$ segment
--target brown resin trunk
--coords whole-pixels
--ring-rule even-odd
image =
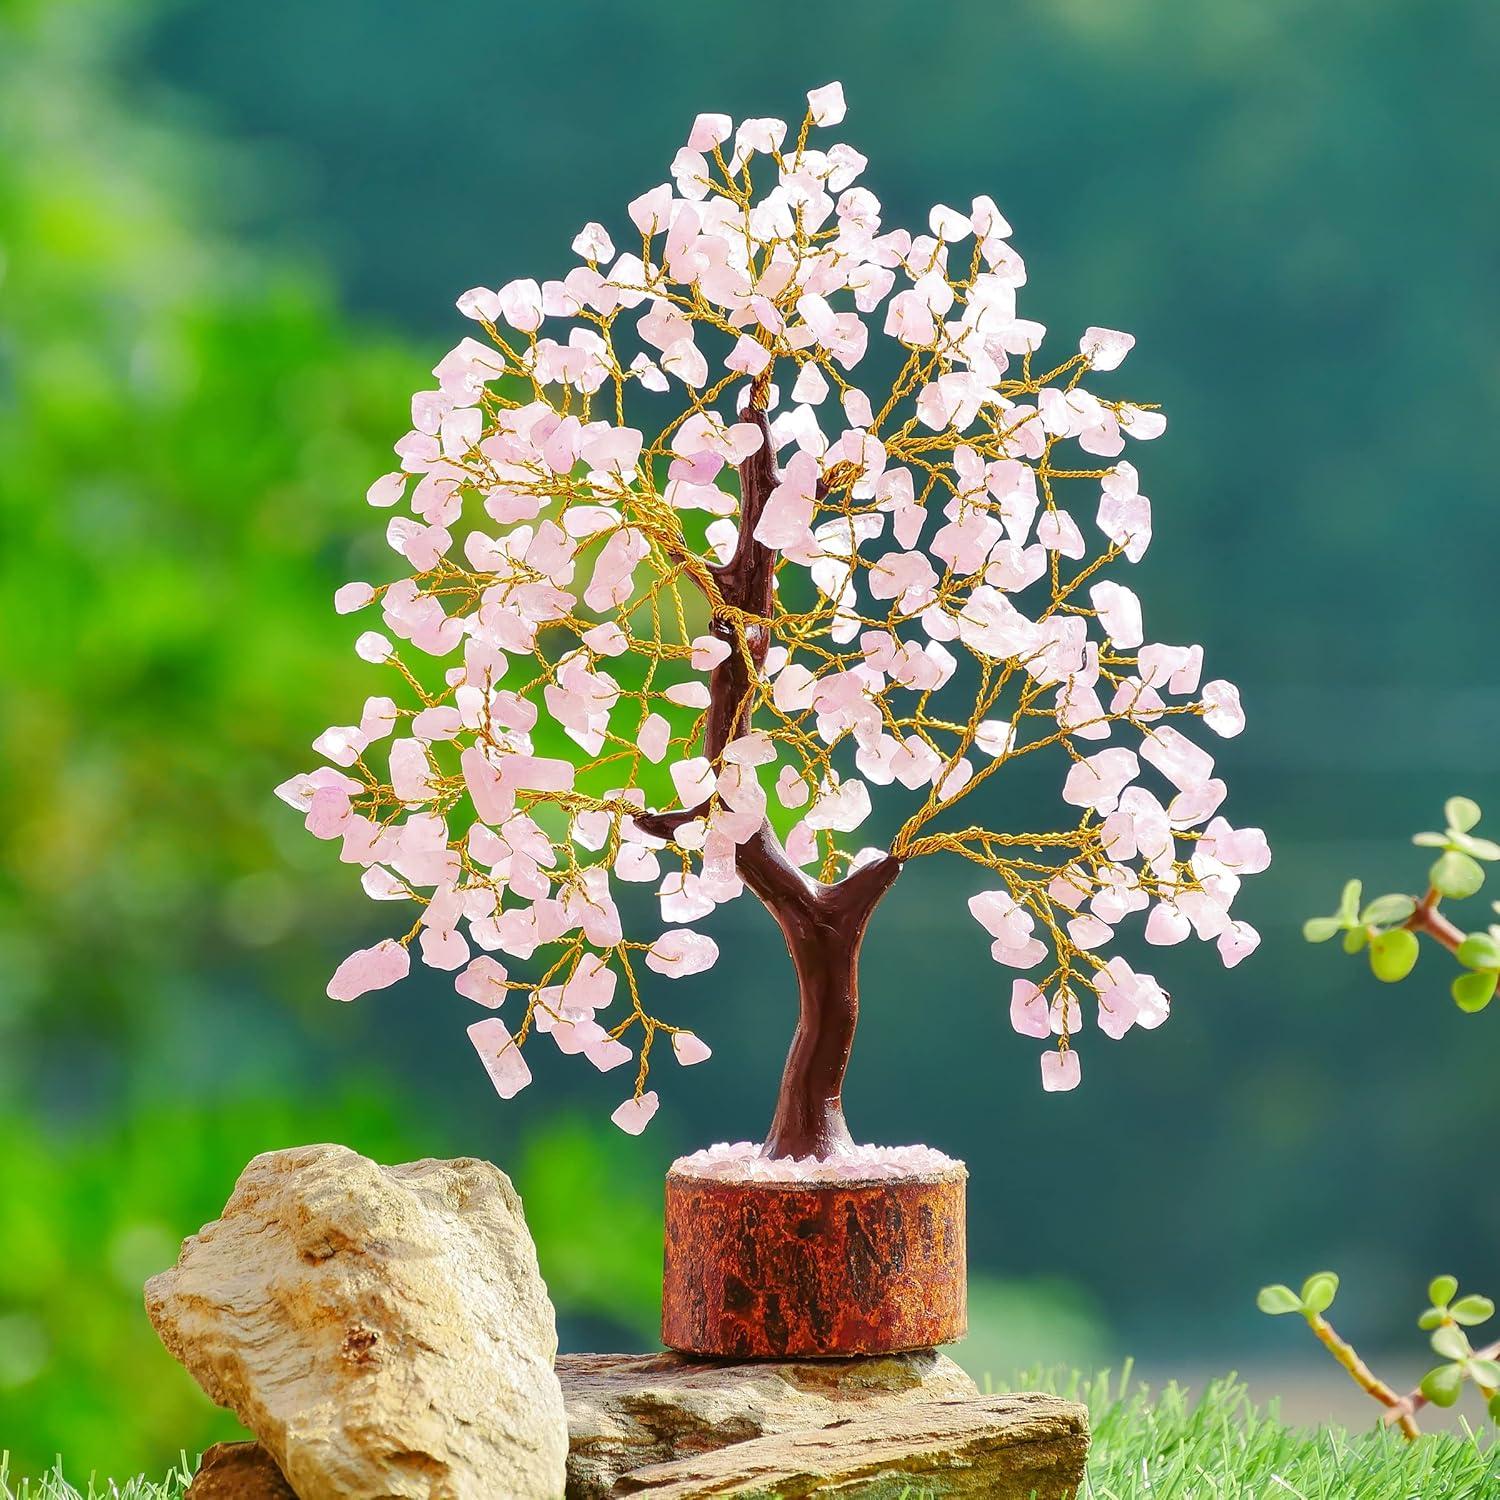
[[[830,885],[811,879],[792,864],[767,819],[753,837],[737,847],[737,872],[775,918],[793,959],[799,990],[799,1016],[765,1150],[772,1157],[822,1157],[851,1143],[842,1112],[841,1091],[858,1014],[856,970],[861,941],[875,906],[901,870],[901,862],[886,854]],[[712,672],[703,754],[716,761],[731,740],[749,731],[757,677],[769,651],[775,555],[752,535],[778,478],[768,421],[755,396],[742,418],[761,427],[763,446],[740,466],[741,512],[736,550],[728,562],[710,569],[724,608],[710,621],[709,632],[729,647],[729,655]],[[706,807],[638,816],[636,823],[653,836],[671,839],[684,823],[702,815]]]
[[[788,900],[778,891],[763,891],[747,872],[746,879],[779,923],[792,958],[798,987],[799,1011],[765,1151],[772,1158],[824,1158],[853,1143],[842,1110],[841,1093],[858,1017],[857,967],[861,942],[873,911],[900,871],[899,862],[886,858],[832,886],[812,884],[798,899]]]

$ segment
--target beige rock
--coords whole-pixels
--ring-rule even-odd
[[[901,1496],[981,1497],[985,1500],[1074,1500],[1082,1481],[1089,1442],[1085,1408],[1044,1394],[944,1398],[854,1416],[828,1425],[755,1438],[694,1457],[638,1469],[618,1480],[612,1495],[640,1495],[649,1500],[704,1500],[708,1497],[761,1497],[790,1500],[823,1495],[849,1500],[895,1500]]]
[[[163,1341],[214,1401],[233,1410],[263,1443],[301,1500],[497,1500],[556,1500],[563,1492],[567,1438],[560,1389],[552,1367],[556,1349],[555,1322],[517,1195],[506,1176],[487,1162],[465,1159],[382,1167],[339,1145],[318,1145],[260,1155],[246,1167],[221,1217],[185,1242],[177,1266],[147,1283],[146,1308]]]
[[[671,1353],[656,1355],[563,1355],[557,1361],[569,1427],[568,1494],[571,1500],[594,1500],[610,1494],[620,1477],[642,1467],[692,1457],[766,1435],[834,1422],[856,1413],[876,1419],[917,1402],[944,1396],[974,1397],[978,1388],[950,1358],[929,1350],[889,1356],[839,1360],[744,1363],[698,1360]]]

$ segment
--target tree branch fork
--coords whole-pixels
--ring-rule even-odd
[[[799,1014],[765,1151],[772,1157],[827,1157],[853,1144],[842,1112],[841,1091],[858,1015],[857,965],[861,941],[874,910],[903,868],[904,861],[887,852],[854,867],[844,878],[832,883],[810,878],[791,861],[767,817],[757,831],[736,847],[736,871],[772,915],[785,938],[798,980]],[[703,752],[711,762],[719,760],[727,744],[748,730],[756,683],[771,646],[770,620],[774,601],[774,554],[753,535],[778,479],[767,413],[752,403],[740,415],[761,429],[762,446],[739,465],[741,504],[737,544],[729,560],[708,570],[721,598],[706,596],[715,611],[709,632],[730,650],[711,672]],[[634,822],[650,836],[671,841],[685,824],[706,815],[708,802],[692,808],[637,814]]]

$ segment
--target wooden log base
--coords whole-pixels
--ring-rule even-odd
[[[958,1162],[945,1169],[887,1178],[816,1181],[740,1180],[694,1174],[674,1167],[667,1177],[663,1343],[684,1353],[735,1359],[841,1357],[927,1348],[955,1341],[966,1332],[965,1168]]]

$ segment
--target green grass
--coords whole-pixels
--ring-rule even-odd
[[[193,1475],[196,1466],[184,1454],[177,1466],[159,1482],[140,1477],[119,1484],[91,1477],[78,1486],[64,1478],[60,1462],[51,1472],[36,1479],[13,1479],[9,1472],[9,1454],[0,1453],[0,1500],[181,1500]]]
[[[1087,1482],[1079,1500],[1493,1500],[1500,1495],[1500,1449],[1489,1426],[1467,1435],[1430,1434],[1412,1444],[1385,1428],[1350,1434],[1336,1428],[1293,1430],[1279,1422],[1275,1409],[1257,1409],[1234,1376],[1211,1383],[1197,1399],[1173,1384],[1156,1393],[1131,1383],[1128,1366],[1122,1377],[1034,1372],[1018,1384],[1084,1401],[1091,1410],[1093,1440]]]
[[[1500,1495],[1500,1449],[1489,1428],[1465,1435],[1432,1434],[1412,1444],[1385,1430],[1350,1435],[1338,1429],[1293,1430],[1280,1423],[1274,1411],[1257,1409],[1234,1377],[1212,1383],[1197,1400],[1174,1385],[1156,1393],[1131,1383],[1128,1367],[1121,1378],[1036,1371],[1016,1383],[1017,1388],[1048,1390],[1086,1403],[1091,1410],[1094,1438],[1087,1480],[1079,1500],[1492,1500]],[[186,1459],[160,1483],[137,1478],[122,1486],[91,1480],[79,1488],[65,1480],[60,1469],[35,1481],[11,1480],[7,1458],[0,1456],[0,1500],[180,1500],[192,1471]]]

